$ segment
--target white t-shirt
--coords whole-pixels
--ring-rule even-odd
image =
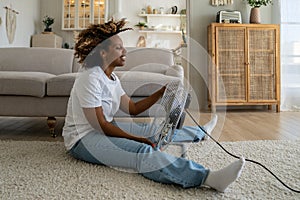
[[[105,117],[108,122],[112,121],[114,116],[119,109],[120,105],[121,96],[125,94],[123,89],[117,76],[113,72],[111,76],[114,80],[109,79],[99,65],[95,67],[90,68],[80,73],[76,79],[72,89],[68,103],[67,112],[63,129],[63,133],[64,141],[67,150],[70,150],[75,143],[94,129],[87,120],[84,113],[82,108],[89,108],[102,107]]]

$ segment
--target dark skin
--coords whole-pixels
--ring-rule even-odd
[[[97,107],[95,108],[83,108],[84,113],[92,127],[99,130],[103,130],[103,131],[107,136],[123,138],[133,140],[153,146],[153,145],[147,138],[139,137],[124,131],[118,127],[107,121],[104,115],[102,107]],[[125,66],[126,52],[121,39],[118,35],[116,35],[110,38],[112,44],[111,44],[107,50],[100,50],[100,56],[102,59],[102,66],[105,73],[110,79],[112,73],[117,66]],[[136,115],[141,113],[148,109],[159,100],[162,96],[165,90],[165,86],[164,86],[150,96],[137,102],[132,101],[128,95],[124,94],[121,99],[120,109],[126,113],[132,115]]]

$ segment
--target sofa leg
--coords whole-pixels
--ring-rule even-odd
[[[55,117],[48,117],[47,122],[47,123],[51,136],[55,138],[57,135],[55,133],[55,127],[57,122]]]

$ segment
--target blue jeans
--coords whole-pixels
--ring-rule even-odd
[[[177,157],[154,149],[149,145],[124,138],[110,137],[104,135],[96,131],[91,132],[76,143],[69,152],[74,157],[80,160],[96,164],[100,164],[113,167],[127,168],[135,171],[145,177],[160,183],[181,185],[183,188],[187,188],[201,186],[204,182],[209,172],[210,171],[199,164],[181,157]],[[142,130],[141,132],[144,133],[143,130],[148,128],[144,123],[139,125],[135,124],[128,127],[120,127],[126,130],[126,129],[131,128],[131,134],[142,135],[134,131]]]

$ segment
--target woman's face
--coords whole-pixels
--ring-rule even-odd
[[[109,37],[110,43],[110,44],[106,51],[104,52],[103,53],[103,59],[105,62],[105,66],[114,66],[112,67],[120,66],[124,66],[125,64],[126,54],[126,50],[123,46],[123,43],[121,39],[118,35],[115,35],[110,38]]]

